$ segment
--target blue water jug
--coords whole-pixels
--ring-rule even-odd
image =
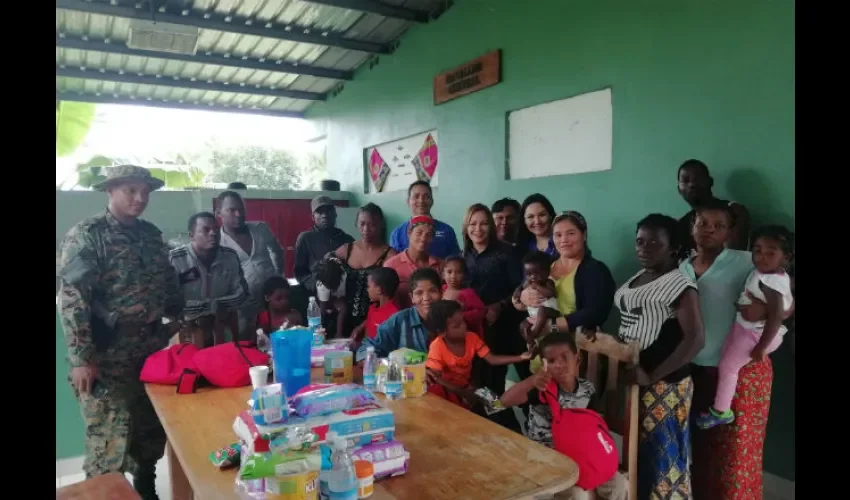
[[[271,339],[272,347],[272,355],[274,366],[274,378],[276,382],[283,384],[287,396],[293,396],[302,388],[310,384],[311,366],[311,348],[313,340],[312,330],[306,328],[293,329],[273,332]]]

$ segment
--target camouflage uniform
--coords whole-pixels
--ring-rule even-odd
[[[107,211],[76,224],[66,235],[61,248],[59,305],[68,348],[68,359],[72,368],[92,363],[98,370],[97,380],[108,392],[100,397],[73,390],[80,404],[86,427],[86,453],[84,469],[88,477],[119,471],[153,477],[156,462],[163,456],[166,437],[163,429],[139,378],[141,368],[146,358],[167,344],[167,330],[161,323],[162,315],[177,315],[183,306],[174,270],[168,260],[168,250],[157,227],[141,219],[134,228],[123,226]],[[97,322],[102,319],[106,325],[112,320],[116,324],[98,327]],[[103,311],[109,311],[111,319],[103,318]]]

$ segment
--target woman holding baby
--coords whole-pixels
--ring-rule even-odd
[[[552,240],[558,256],[551,266],[550,275],[554,281],[558,308],[563,317],[556,319],[559,331],[574,331],[580,327],[584,329],[594,329],[601,326],[607,319],[612,307],[616,286],[609,268],[602,262],[593,257],[587,244],[588,225],[584,217],[577,211],[567,211],[555,217],[552,223]],[[526,288],[521,295],[520,301],[514,304],[519,310],[529,306],[536,307],[543,303],[544,299],[534,288]]]

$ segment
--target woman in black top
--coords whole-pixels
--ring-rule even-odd
[[[463,242],[463,256],[467,264],[469,285],[478,295],[487,308],[484,323],[485,341],[494,354],[519,354],[526,351],[525,344],[519,334],[518,326],[520,319],[511,305],[512,294],[521,281],[521,268],[511,245],[498,240],[494,221],[490,211],[484,204],[474,204],[468,209],[464,218],[462,230]],[[506,366],[491,366],[483,362],[480,367],[483,384],[501,396],[505,388]],[[510,421],[499,423],[515,430],[519,430],[519,425],[511,411],[494,414]]]
[[[386,231],[386,224],[383,213],[380,207],[373,203],[368,203],[360,208],[355,222],[362,239],[340,246],[335,252],[336,257],[343,262],[346,273],[346,299],[349,305],[344,331],[348,334],[365,320],[370,303],[367,291],[367,280],[369,272],[375,268],[382,267],[385,260],[397,253],[387,244]]]
[[[619,336],[622,341],[637,343],[641,350],[639,365],[628,372],[631,382],[640,385],[640,437],[638,453],[638,500],[675,497],[690,498],[691,489],[689,468],[690,440],[688,421],[693,394],[693,383],[689,370],[689,363],[705,344],[696,285],[678,270],[677,264],[681,246],[676,219],[659,214],[652,214],[637,223],[636,254],[643,268],[616,291],[614,299],[621,315]]]

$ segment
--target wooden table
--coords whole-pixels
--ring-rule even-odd
[[[140,500],[139,496],[129,483],[124,475],[116,472],[94,477],[78,483],[61,488],[56,490],[56,500],[111,500],[115,499],[130,500]]]
[[[378,481],[372,498],[376,500],[403,499],[529,499],[566,490],[574,485],[578,476],[577,466],[571,459],[435,396],[426,393],[424,397],[385,402],[394,413],[397,439],[407,447],[411,456],[407,475]],[[210,453],[235,441],[232,424],[238,413],[246,408],[251,388],[225,389],[203,389],[194,394],[177,395],[173,386],[147,385],[147,391],[168,437],[168,452],[173,500],[212,499],[236,498],[234,491],[235,470],[219,471],[207,460]],[[321,376],[321,369],[314,369],[313,377]]]

